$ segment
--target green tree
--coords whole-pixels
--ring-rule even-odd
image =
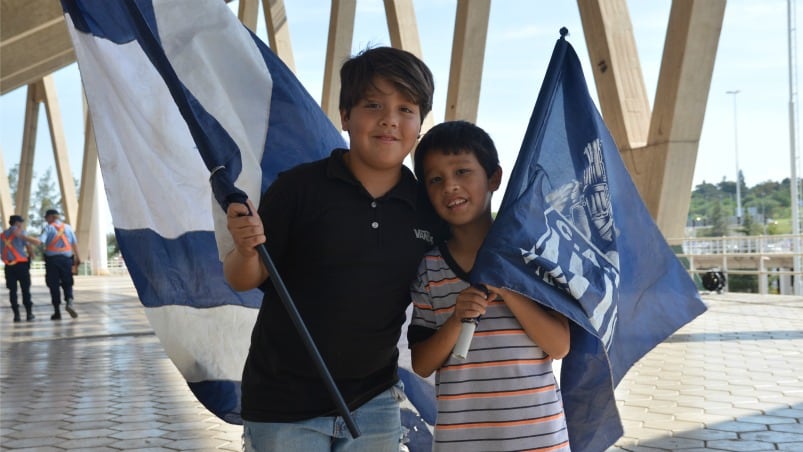
[[[763,225],[756,222],[754,217],[748,212],[750,211],[745,210],[744,216],[741,227],[736,230],[744,235],[759,235],[763,234]]]
[[[29,212],[29,218],[28,222],[29,228],[33,231],[40,231],[44,226],[44,213],[49,209],[55,209],[63,213],[61,197],[52,176],[52,169],[48,168],[43,177],[37,180],[36,189],[31,209]]]
[[[16,196],[18,185],[19,164],[15,164],[9,172],[8,176],[8,180],[12,202],[16,199]]]
[[[110,233],[106,235],[107,249],[107,259],[111,259],[119,255],[120,255],[120,250],[119,245],[117,241],[115,233]]]
[[[713,237],[717,237],[724,236],[728,234],[726,214],[724,214],[721,202],[716,202],[712,204],[711,211],[707,214],[710,221],[710,228],[707,235]]]

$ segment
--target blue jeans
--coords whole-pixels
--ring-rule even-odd
[[[403,386],[400,382],[381,393],[354,411],[352,416],[361,433],[357,439],[353,439],[343,418],[338,416],[319,417],[291,423],[265,423],[244,421],[244,451],[249,452],[317,452],[321,451],[344,452],[399,452],[402,435],[400,415],[400,402],[404,399]]]

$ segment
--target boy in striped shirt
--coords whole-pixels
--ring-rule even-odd
[[[501,184],[501,170],[493,140],[480,128],[464,120],[435,125],[421,140],[414,155],[415,175],[424,186],[436,212],[450,225],[451,237],[428,252],[422,261],[411,289],[414,310],[408,335],[414,372],[426,378],[436,371],[438,413],[434,437],[434,451],[569,451],[569,444],[560,392],[552,368],[552,359],[562,359],[569,351],[570,336],[567,318],[519,294],[498,287],[473,288],[467,279],[477,253],[492,224],[491,197]],[[481,317],[465,360],[451,356],[464,319]]]

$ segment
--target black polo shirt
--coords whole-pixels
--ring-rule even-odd
[[[431,207],[421,199],[422,193],[409,169],[402,167],[401,181],[382,197],[374,199],[344,164],[342,149],[333,151],[329,158],[299,166],[280,175],[263,197],[259,209],[267,237],[267,248],[293,300],[349,408],[353,410],[397,382],[397,344],[410,300],[409,287],[423,254],[432,246],[435,223]],[[295,421],[336,413],[336,409],[271,282],[262,285],[265,295],[254,329],[242,381],[242,414],[244,419],[259,422]]]

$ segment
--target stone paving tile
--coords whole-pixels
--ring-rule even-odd
[[[226,442],[214,439],[184,439],[186,440],[174,441],[174,442],[165,444],[165,447],[179,451],[202,450],[214,450],[226,445]]]
[[[44,447],[21,448],[14,448],[15,452],[62,452],[65,450],[63,449],[50,446]]]
[[[625,434],[610,451],[648,452],[730,450],[735,451],[792,450],[803,451],[797,439],[803,427],[803,346],[803,297],[765,297],[743,294],[723,294],[705,297],[709,311],[696,319],[648,354],[632,368],[617,388],[617,405],[624,422]],[[662,427],[649,419],[655,414],[672,415],[674,420],[686,423],[673,426],[670,421],[665,428],[672,431],[661,435],[655,432]],[[678,439],[702,441],[701,447],[688,447],[688,443],[671,443]],[[677,391],[678,395],[667,399],[661,396],[666,391]],[[704,426],[690,428],[689,424]],[[681,408],[694,409],[685,412]]]
[[[3,447],[5,449],[9,450],[21,448],[39,448],[45,446],[54,446],[63,442],[62,439],[52,436],[44,436],[38,437],[16,439],[10,439],[4,438],[0,443]]]
[[[134,450],[138,451],[147,450],[164,450],[161,447],[172,442],[171,440],[158,437],[145,437],[141,438],[138,438],[115,441],[114,447],[121,450]]]
[[[803,442],[803,434],[782,432],[770,430],[772,431],[758,432],[750,432],[739,435],[740,439],[762,441],[768,443],[782,443]]]
[[[786,432],[799,434],[803,435],[803,426],[800,422],[791,423],[779,424],[770,425],[769,427],[771,431]]]
[[[774,446],[765,442],[759,441],[751,441],[740,439],[736,440],[717,440],[708,442],[708,446],[712,448],[726,451],[743,452],[760,452],[776,450]]]
[[[37,321],[12,325],[8,309],[0,309],[0,442],[3,451],[130,451],[242,450],[241,427],[220,421],[199,404],[155,337],[128,277],[77,277],[76,304],[80,318],[50,322],[47,290],[41,281],[34,281]],[[615,391],[625,434],[608,452],[726,451],[803,450],[803,318],[803,298],[741,294],[705,295],[709,311],[690,323],[635,364]]]
[[[698,429],[696,430],[682,430],[678,432],[673,432],[674,436],[678,437],[703,440],[704,441],[731,439],[737,439],[739,435],[735,432],[709,429]]]

